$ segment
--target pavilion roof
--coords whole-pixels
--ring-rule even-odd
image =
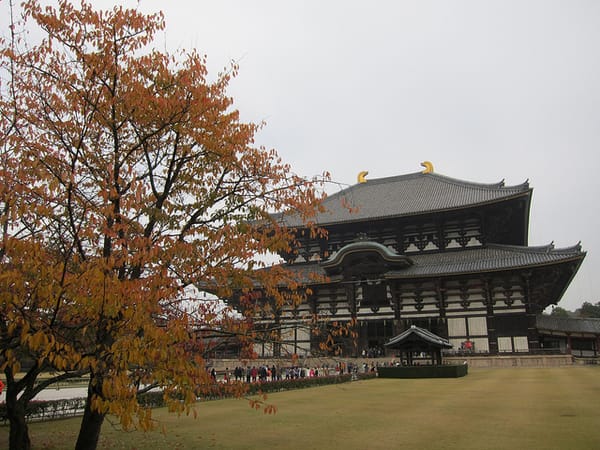
[[[460,209],[507,200],[517,197],[530,196],[532,191],[527,181],[519,185],[505,186],[504,181],[491,184],[476,183],[457,179],[434,173],[418,173],[375,179],[353,185],[325,199],[323,204],[325,211],[317,215],[313,222],[321,226],[339,223],[361,221],[367,219],[378,219],[398,217]],[[287,226],[302,226],[302,222],[293,214],[281,213],[279,217]]]
[[[453,348],[452,344],[446,339],[436,335],[428,330],[413,325],[402,333],[390,339],[385,345],[386,347],[398,349],[409,349],[425,345],[424,346],[432,348]]]

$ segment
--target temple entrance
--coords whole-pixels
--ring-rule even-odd
[[[361,322],[359,336],[359,352],[362,357],[381,357],[385,356],[385,343],[389,341],[395,334],[394,325],[393,320],[372,320]]]

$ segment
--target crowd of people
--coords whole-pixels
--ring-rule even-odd
[[[385,356],[385,351],[383,347],[370,347],[366,349],[363,349],[361,353],[363,358],[379,358]]]
[[[306,368],[297,366],[280,368],[274,365],[261,365],[257,366],[236,366],[232,372],[227,368],[223,374],[223,381],[228,382],[232,380],[239,381],[244,381],[248,383],[264,382],[269,381],[277,381],[285,379],[293,379],[320,376],[319,368]],[[321,375],[325,371],[321,368]]]
[[[379,364],[374,362],[358,364],[351,362],[339,362],[335,366],[309,367],[295,366],[285,367],[281,367],[274,365],[258,365],[238,366],[231,370],[227,368],[223,371],[217,371],[214,367],[209,370],[212,379],[216,382],[230,382],[234,381],[239,382],[253,383],[285,380],[324,376],[334,376],[346,373],[350,374],[358,372],[376,372]],[[386,361],[383,365],[389,365]]]

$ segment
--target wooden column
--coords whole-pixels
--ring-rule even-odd
[[[348,309],[352,318],[356,318],[357,313],[356,302],[356,296],[355,287],[354,283],[348,283],[344,285],[346,296],[346,300],[348,305]]]
[[[496,331],[496,327],[494,317],[494,311],[493,307],[495,302],[493,298],[493,290],[491,281],[489,278],[485,278],[482,280],[483,284],[483,291],[486,305],[487,309],[487,320],[488,338],[489,350],[490,354],[498,354],[498,343]]]
[[[393,332],[395,336],[401,332],[401,327],[400,323],[401,319],[401,308],[402,304],[401,295],[401,290],[398,281],[390,283],[392,298],[392,306],[394,313],[394,325]]]
[[[539,336],[536,325],[536,304],[531,303],[530,273],[525,273],[522,277],[523,283],[524,299],[527,321],[527,334],[529,351],[540,349]]]
[[[439,317],[445,327],[445,335],[442,337],[448,338],[449,336],[448,326],[446,318],[447,299],[447,295],[444,281],[440,279],[435,281],[436,295],[436,305],[438,308],[439,313]]]
[[[310,331],[309,340],[310,338],[310,349],[312,355],[313,349],[318,351],[319,347],[319,343],[314,331],[317,326],[318,302],[318,295],[316,291],[313,291],[313,293],[307,297],[307,301],[311,315],[310,325],[311,324],[309,331]]]
[[[350,329],[351,334],[361,332],[357,328],[357,315],[356,292],[355,283],[349,283],[345,285],[348,308],[352,319],[354,324]],[[358,346],[355,338],[351,338],[352,340],[352,357],[358,357]]]

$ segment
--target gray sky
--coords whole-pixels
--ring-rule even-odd
[[[529,181],[534,190],[530,224],[529,245],[543,245],[553,241],[558,248],[581,242],[588,255],[560,305],[572,311],[584,301],[600,302],[600,213],[597,206],[600,188],[596,167],[600,161],[600,2],[593,0],[411,1],[243,0],[200,1],[196,0],[141,0],[143,11],[164,10],[167,26],[158,43],[169,50],[194,47],[207,56],[213,75],[234,59],[241,68],[230,89],[244,120],[267,122],[266,128],[258,134],[258,143],[277,150],[298,174],[309,176],[329,171],[336,182],[354,185],[358,171],[369,170],[369,179],[421,171],[420,162],[429,159],[438,173],[471,181],[490,183],[504,179],[508,185]],[[119,4],[135,6],[135,1],[98,0],[91,2],[99,8]],[[0,1],[4,9],[8,0]]]

